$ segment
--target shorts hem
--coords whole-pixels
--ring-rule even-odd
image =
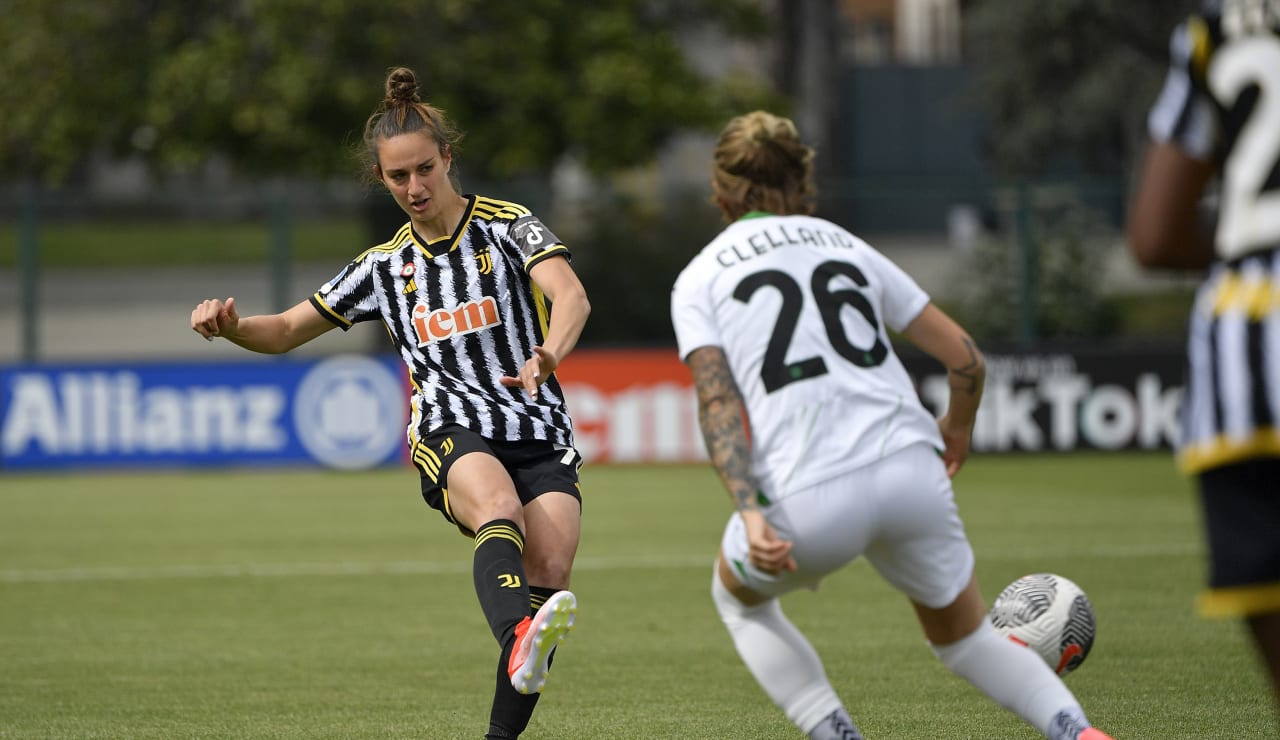
[[[1197,600],[1197,611],[1201,617],[1209,619],[1237,617],[1242,618],[1263,614],[1280,613],[1280,583],[1242,586],[1224,588],[1211,588],[1200,594]]]

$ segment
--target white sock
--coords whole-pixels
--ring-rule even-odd
[[[947,668],[976,687],[990,698],[1019,716],[1049,738],[1075,740],[1075,734],[1089,726],[1082,709],[1074,696],[1061,680],[1036,653],[999,635],[986,620],[978,629],[955,643],[931,647]]]
[[[755,606],[745,606],[734,597],[721,582],[718,574],[712,574],[712,598],[742,660],[772,701],[783,710],[787,717],[814,740],[827,740],[828,734],[810,734],[815,732],[824,733],[823,721],[837,711],[848,717],[825,673],[821,660],[809,642],[785,616],[776,598]]]
[[[808,740],[865,740],[842,707],[826,717],[814,728],[808,732]]]

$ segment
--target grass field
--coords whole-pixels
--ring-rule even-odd
[[[420,501],[412,471],[366,473],[236,472],[0,477],[0,738],[481,738],[486,723],[497,650],[477,607],[469,572],[469,543]],[[956,489],[988,600],[1014,577],[1037,570],[1070,576],[1090,593],[1100,632],[1088,661],[1067,679],[1093,720],[1118,738],[1274,738],[1277,728],[1260,671],[1237,623],[1198,621],[1190,608],[1204,571],[1192,490],[1163,455],[1087,455],[1070,457],[977,457],[959,477]],[[584,533],[573,585],[581,602],[578,627],[563,647],[527,739],[799,738],[741,667],[708,598],[710,563],[729,504],[707,467],[597,467],[584,468]],[[868,738],[1033,738],[1039,736],[946,671],[929,652],[904,601],[860,562],[812,592],[784,598],[784,607],[824,656],[831,678]]]

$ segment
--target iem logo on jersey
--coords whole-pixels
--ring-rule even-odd
[[[317,363],[301,380],[293,399],[294,423],[299,440],[310,455],[322,464],[339,469],[364,469],[385,462],[395,454],[403,440],[407,399],[399,381],[386,366],[370,358],[358,356],[339,356]]]
[[[501,324],[498,314],[497,303],[494,298],[487,296],[478,301],[467,301],[451,309],[439,309],[432,311],[424,304],[417,304],[412,311],[412,322],[419,346],[424,346],[432,342],[472,333]]]

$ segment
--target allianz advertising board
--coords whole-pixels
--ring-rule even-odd
[[[41,365],[0,367],[0,468],[8,471],[116,467],[251,465],[320,465],[342,469],[369,468],[403,459],[408,391],[397,358],[340,356],[318,361],[273,360],[237,362]]]
[[[0,367],[0,470],[19,471],[169,466],[308,465],[354,470],[389,464],[408,465],[405,430],[411,389],[397,357],[343,355],[313,362],[279,358],[217,363],[157,363]],[[1184,358],[1179,348],[1094,348],[988,351],[986,385],[972,440],[975,453],[997,453],[1168,449],[1178,441]],[[690,373],[671,348],[577,350],[556,370],[575,423],[575,445],[587,463],[704,463],[707,458],[698,423],[697,401]],[[901,358],[925,407],[936,415],[945,413],[950,389],[944,368],[931,358],[907,351]]]

